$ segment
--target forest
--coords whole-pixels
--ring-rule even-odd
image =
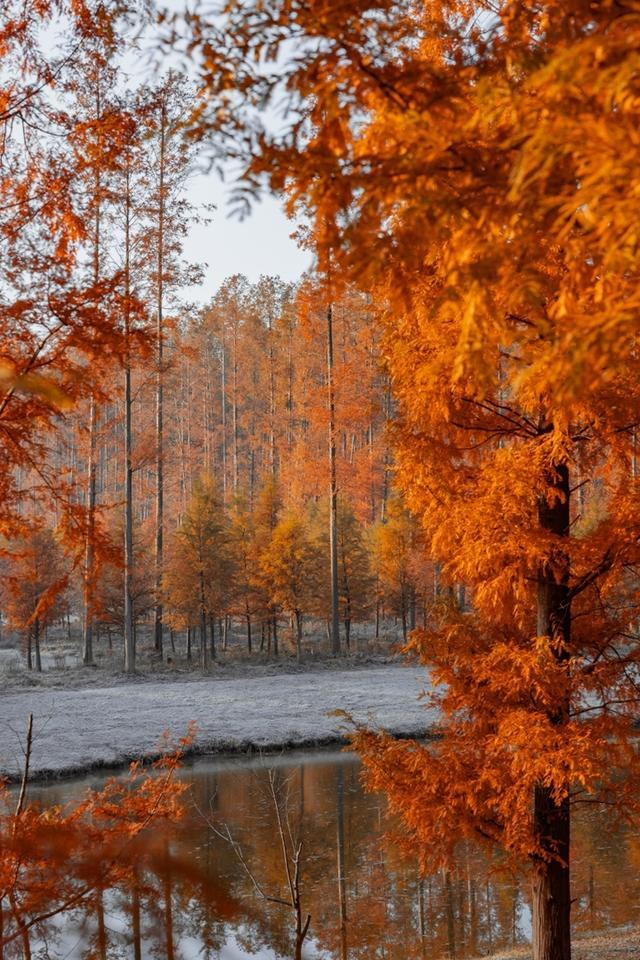
[[[20,415],[33,421],[33,436],[21,435],[14,480],[21,535],[7,538],[3,552],[2,605],[5,634],[21,644],[28,669],[42,670],[42,646],[58,661],[81,646],[83,664],[91,665],[103,651],[133,673],[140,627],[158,655],[176,662],[176,633],[181,658],[207,666],[236,623],[245,631],[245,649],[278,654],[278,622],[284,618],[283,643],[301,657],[304,616],[315,618],[315,632],[328,632],[332,652],[350,649],[352,623],[373,622],[378,639],[381,619],[392,617],[405,637],[434,591],[433,572],[421,558],[416,526],[392,489],[392,458],[387,430],[394,406],[367,295],[349,287],[330,304],[313,272],[295,285],[267,276],[251,285],[241,274],[228,278],[205,307],[190,304],[180,293],[199,278],[199,266],[183,261],[183,240],[198,213],[189,202],[187,187],[197,158],[185,121],[195,86],[174,72],[159,86],[121,95],[127,82],[113,38],[96,38],[68,64],[64,122],[76,124],[63,155],[77,164],[74,191],[74,272],[81,264],[87,289],[111,292],[100,308],[125,314],[114,331],[119,343],[107,344],[88,368],[78,358],[72,409],[56,413],[47,440],[34,422],[43,393],[26,400]],[[69,357],[68,316],[25,320],[21,377],[37,378],[52,368],[54,350],[63,363]],[[332,571],[337,577],[336,603],[343,636],[332,641]],[[33,265],[22,261],[22,280],[31,282]],[[33,302],[19,301],[19,310],[33,311]],[[58,267],[60,249],[48,251]]]
[[[594,918],[595,863],[585,894],[578,836],[589,836],[585,810],[605,819],[610,849],[632,848],[640,810],[640,601],[638,156],[640,11],[636,0],[232,0],[187,4],[114,0],[6,0],[0,13],[0,605],[3,737],[4,811],[0,819],[0,957],[48,955],[64,921],[85,911],[83,956],[109,957],[105,909],[123,888],[133,899],[131,956],[142,957],[139,900],[165,890],[167,958],[196,948],[173,942],[174,879],[218,912],[227,948],[257,954],[234,913],[237,885],[177,848],[198,774],[183,765],[192,753],[318,745],[331,701],[331,743],[349,743],[368,794],[382,795],[400,855],[413,858],[407,923],[420,923],[418,950],[427,956],[425,877],[443,877],[449,939],[432,932],[437,956],[455,956],[456,910],[465,955],[495,949],[480,937],[476,905],[488,902],[487,930],[494,931],[489,878],[483,901],[468,870],[470,848],[485,851],[477,861],[527,877],[529,894],[512,894],[511,948],[528,941],[534,960],[569,960],[588,902]],[[278,893],[263,893],[249,835],[238,841],[206,786],[199,827],[227,843],[255,894],[290,918],[277,952],[302,960],[324,950],[305,876],[305,776],[269,774],[267,804],[279,867]],[[247,262],[194,303],[206,267],[186,254],[195,225],[228,215],[249,219],[263,195],[277,198],[312,266],[296,280],[252,275]],[[31,778],[123,763],[132,714],[147,741],[161,716],[168,730],[124,776],[99,780],[69,808],[31,800]],[[347,905],[359,896],[347,878],[344,816],[336,814],[338,922],[329,955],[347,960]],[[189,183],[202,170],[227,182],[225,210],[194,201]],[[64,766],[57,704],[67,703],[69,735],[83,733],[75,767]],[[637,957],[633,926],[621,932],[616,956]],[[423,722],[402,722],[416,707],[415,672],[421,670]],[[180,699],[188,729],[174,729],[166,704]],[[336,771],[335,808],[344,812],[344,782]],[[213,703],[220,735],[203,737]],[[232,661],[243,692],[222,677]],[[375,950],[391,947],[381,921]],[[228,719],[241,703],[244,723]]]

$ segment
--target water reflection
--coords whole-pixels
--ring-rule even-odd
[[[294,957],[296,926],[292,909],[259,895],[257,887],[272,898],[287,899],[289,887],[273,796],[269,788],[268,768],[273,768],[290,849],[303,840],[299,890],[303,913],[312,917],[302,956],[330,960],[423,960],[440,957],[461,958],[490,954],[503,947],[527,942],[530,932],[529,892],[527,878],[507,876],[496,858],[469,844],[461,845],[453,871],[420,878],[415,860],[402,855],[384,835],[389,829],[383,799],[362,792],[357,761],[344,754],[329,752],[248,761],[200,762],[183,773],[192,784],[190,812],[181,828],[165,841],[166,869],[161,880],[143,876],[139,887],[98,891],[82,909],[37,931],[33,946],[53,958],[163,960],[243,960]],[[637,833],[626,828],[608,836],[603,816],[590,810],[579,815],[574,831],[574,925],[577,930],[596,930],[638,920],[640,846]],[[80,786],[68,784],[39,791],[46,802],[61,802]],[[21,956],[14,944],[4,952],[6,959]],[[237,847],[220,836],[227,828]],[[172,869],[185,861],[197,870]]]

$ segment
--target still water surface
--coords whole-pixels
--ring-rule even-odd
[[[528,878],[507,876],[486,852],[471,845],[461,846],[454,871],[420,879],[415,859],[401,853],[387,835],[392,829],[382,797],[365,794],[359,782],[359,764],[353,756],[335,751],[291,753],[280,757],[195,762],[181,774],[190,782],[187,818],[167,841],[169,854],[196,864],[208,877],[209,895],[199,895],[197,885],[169,876],[132,903],[132,894],[111,890],[75,916],[58,922],[47,932],[48,956],[78,960],[114,960],[121,958],[165,960],[265,960],[293,957],[294,923],[291,910],[262,898],[255,887],[271,897],[284,896],[286,883],[269,770],[294,838],[303,840],[300,885],[304,911],[312,915],[303,957],[330,960],[431,960],[488,955],[505,946],[526,943],[531,932]],[[578,814],[574,830],[573,890],[575,928],[583,932],[640,921],[640,834],[624,829],[611,836],[605,829],[604,816],[590,810]],[[36,791],[45,802],[63,802],[99,781],[98,777]],[[239,845],[235,848],[219,834],[228,832]],[[139,930],[134,933],[133,914],[140,915]]]

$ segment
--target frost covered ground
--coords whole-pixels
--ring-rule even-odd
[[[392,732],[425,734],[435,722],[435,711],[417,700],[425,685],[425,672],[418,667],[393,664],[357,669],[275,673],[218,679],[208,678],[119,683],[115,685],[74,689],[47,688],[5,689],[0,695],[0,772],[15,778],[23,764],[22,750],[28,713],[34,714],[34,743],[31,764],[33,777],[43,778],[64,775],[102,766],[120,765],[131,759],[157,752],[164,730],[179,738],[192,720],[198,725],[194,749],[198,753],[280,748],[324,743],[340,739],[343,721],[329,713],[338,709],[349,711],[357,721],[368,720]]]
[[[583,935],[574,936],[572,944],[572,960],[638,960],[640,956],[640,933],[636,928],[623,931],[613,931],[609,933],[595,936]],[[531,946],[515,950],[493,954],[493,960],[531,960],[532,955]]]

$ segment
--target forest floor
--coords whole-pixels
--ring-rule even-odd
[[[338,709],[348,711],[356,721],[369,721],[397,734],[427,734],[436,721],[436,711],[417,699],[425,686],[424,669],[398,664],[362,664],[360,669],[324,661],[314,664],[248,665],[215,668],[207,677],[190,673],[180,677],[169,674],[111,678],[111,684],[81,684],[70,689],[53,683],[54,671],[38,677],[46,686],[5,685],[0,698],[0,730],[4,731],[0,751],[0,773],[16,779],[23,765],[22,747],[28,714],[34,715],[34,742],[31,760],[31,776],[40,780],[72,775],[88,770],[122,765],[133,759],[158,753],[165,730],[178,740],[193,720],[198,725],[192,753],[273,750],[338,742],[344,737],[344,719],[330,714]],[[73,685],[73,672],[59,671]]]
[[[616,930],[596,935],[580,935],[572,937],[572,960],[640,960],[640,932],[636,929],[628,929],[623,931]],[[496,953],[492,955],[492,960],[530,960],[532,954],[531,947],[527,946],[514,950]]]

